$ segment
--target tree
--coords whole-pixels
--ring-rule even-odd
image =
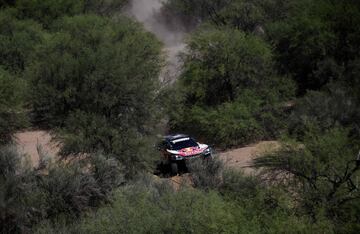
[[[0,67],[0,145],[11,142],[12,136],[14,132],[22,127],[26,126],[26,116],[23,109],[24,97],[24,93],[25,89],[24,82],[18,78],[10,74]]]
[[[23,0],[17,0],[16,3],[16,9],[18,13],[18,18],[28,19],[32,19],[37,21],[42,24],[45,28],[49,28],[53,21],[64,16],[71,16],[82,13],[84,9],[84,0],[77,1],[67,0]]]
[[[1,0],[0,3],[0,8],[4,8],[10,6],[14,6],[16,1],[17,0]]]
[[[328,90],[320,92],[321,91],[313,91],[309,92],[302,98],[298,100],[289,118],[289,132],[295,137],[302,139],[306,132],[316,130],[320,132],[325,132],[337,126],[343,126],[349,128],[353,134],[360,136],[360,128],[358,119],[360,118],[360,113],[359,104],[357,100],[351,96],[351,93],[346,89],[342,87],[339,83],[327,86]]]
[[[278,58],[277,58],[280,68],[285,73],[292,74],[299,85],[299,91],[302,95],[306,89],[318,89],[330,81],[331,76],[325,76],[324,79],[319,75],[314,74],[318,67],[320,62],[325,60],[329,54],[328,50],[332,47],[335,37],[331,32],[329,32],[326,24],[320,20],[306,16],[292,19],[290,22],[281,22],[272,26],[269,31],[271,36],[277,39],[270,39],[275,42],[276,50],[278,54]]]
[[[143,31],[139,25],[126,18],[120,18],[118,22],[92,15],[66,17],[54,24],[53,30],[57,33],[52,34],[36,53],[36,58],[27,72],[31,82],[34,112],[38,121],[50,127],[61,128],[61,137],[64,142],[62,153],[66,155],[99,151],[114,155],[127,166],[133,170],[140,169],[147,162],[138,150],[146,143],[142,143],[154,125],[152,123],[157,112],[155,103],[158,75],[161,68],[160,43],[151,35]]]
[[[37,176],[37,186],[42,195],[42,209],[43,215],[42,219],[55,219],[60,215],[64,215],[69,218],[78,217],[83,212],[92,208],[97,207],[103,203],[111,200],[112,193],[114,189],[119,187],[123,180],[121,168],[119,162],[112,158],[106,157],[102,155],[90,155],[86,160],[69,162],[60,161],[56,163],[50,164],[45,167],[46,175],[41,174]]]
[[[285,145],[278,151],[258,158],[254,160],[253,166],[257,168],[264,168],[263,173],[279,182],[282,181],[288,185],[296,193],[295,197],[299,200],[302,209],[314,218],[319,210],[325,209],[327,216],[340,222],[352,222],[359,219],[358,215],[351,217],[351,209],[358,209],[358,202],[360,198],[360,191],[356,180],[360,174],[360,162],[358,156],[358,145],[359,141],[350,137],[348,131],[340,128],[334,128],[324,133],[308,132],[303,142],[293,142]]]
[[[40,25],[35,22],[31,20],[18,20],[15,15],[14,11],[8,9],[0,11],[0,65],[11,73],[16,74],[21,74],[30,60],[31,55],[34,53],[36,46],[42,43],[43,38],[44,34]]]
[[[224,1],[214,0],[197,0],[193,1],[189,0],[170,0],[164,5],[169,9],[178,14],[186,17],[184,18],[194,18],[200,21],[209,22],[218,27],[229,27],[249,32],[253,32],[258,27],[263,27],[265,24],[286,18],[288,12],[291,7],[293,0],[249,0],[228,0]]]
[[[18,152],[14,146],[0,146],[0,233],[20,233],[29,232],[30,228],[44,219],[55,219],[61,215],[66,218],[73,218],[85,210],[99,206],[103,202],[110,201],[113,189],[119,187],[122,182],[122,169],[119,164],[115,159],[106,157],[102,155],[91,155],[85,160],[81,161],[48,163],[40,165],[32,165],[26,156]]]
[[[188,46],[189,52],[185,58],[185,66],[181,81],[185,89],[187,101],[191,104],[205,104],[209,106],[217,105],[226,102],[231,102],[237,99],[244,89],[261,88],[269,80],[271,75],[272,57],[271,51],[267,44],[255,37],[247,35],[239,31],[233,30],[210,30],[200,32],[193,37]]]
[[[193,36],[188,45],[188,53],[184,56],[185,62],[184,69],[179,81],[179,97],[174,98],[176,109],[172,108],[170,112],[170,126],[174,129],[191,133],[219,146],[231,146],[240,145],[263,139],[268,139],[278,135],[280,129],[284,126],[283,121],[284,111],[280,103],[287,101],[292,98],[295,88],[291,78],[278,76],[273,69],[272,53],[268,45],[262,40],[256,37],[237,30],[208,30],[204,29]],[[175,92],[171,92],[173,97]]]
[[[35,20],[40,23],[46,28],[51,28],[51,24],[56,20],[64,16],[72,16],[87,13],[92,13],[104,16],[111,16],[121,11],[121,9],[129,0],[80,0],[76,1],[68,0],[17,0],[15,6],[17,13],[17,18],[27,19],[31,19]]]
[[[165,3],[165,5],[167,8],[182,15],[193,18],[203,20],[210,19],[213,23],[218,24],[222,24],[222,20],[219,15],[218,12],[226,6],[232,1],[230,0],[223,1],[219,0],[212,0],[208,1],[204,0],[198,0],[194,1],[188,0],[183,1],[175,0],[171,0]]]
[[[16,233],[27,232],[32,221],[39,211],[38,206],[34,205],[34,201],[42,199],[41,197],[37,197],[38,193],[35,184],[35,178],[29,165],[25,163],[24,156],[18,152],[14,147],[8,146],[1,146],[0,149],[0,233]]]
[[[84,0],[84,11],[86,12],[90,12],[105,16],[111,16],[121,11],[121,9],[130,1],[128,0]]]
[[[349,65],[360,56],[358,52],[360,48],[359,39],[360,32],[357,26],[360,22],[360,18],[358,12],[360,7],[355,2],[350,0],[334,2],[329,0],[313,1],[304,0],[297,3],[292,9],[288,16],[285,20],[273,23],[267,26],[268,39],[275,47],[276,56],[280,70],[285,73],[293,75],[299,86],[299,94],[304,95],[307,89],[314,90],[318,90],[330,82],[344,79],[343,73],[353,68]]]

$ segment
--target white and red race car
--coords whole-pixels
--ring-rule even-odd
[[[207,145],[196,142],[193,138],[187,135],[181,134],[172,135],[166,136],[158,146],[158,149],[162,152],[163,158],[171,167],[171,172],[173,175],[178,173],[179,163],[183,164],[187,160],[195,158],[209,158],[212,156],[212,152],[211,148]]]

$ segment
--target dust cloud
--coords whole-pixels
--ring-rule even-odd
[[[164,0],[131,0],[125,9],[125,13],[144,25],[145,29],[153,33],[158,39],[162,41],[165,47],[164,50],[166,57],[166,64],[160,76],[161,81],[166,84],[174,82],[180,73],[182,65],[179,54],[185,50],[185,46],[184,39],[187,33],[187,31],[182,23],[174,17],[165,14],[163,6]]]

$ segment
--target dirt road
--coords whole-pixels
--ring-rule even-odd
[[[279,146],[279,142],[275,141],[263,141],[256,144],[253,144],[248,146],[230,150],[229,151],[221,152],[219,155],[220,159],[224,161],[226,166],[230,167],[231,168],[236,168],[243,169],[245,173],[252,173],[254,170],[250,168],[246,167],[249,166],[253,158],[254,158],[260,154],[277,149]]]
[[[51,155],[56,155],[59,151],[59,147],[55,143],[51,141],[51,136],[49,132],[43,131],[25,131],[16,134],[15,136],[20,151],[29,155],[34,165],[38,164],[39,156],[37,146],[41,146],[44,152]],[[219,153],[220,159],[224,161],[226,166],[233,168],[242,168],[247,173],[251,173],[253,169],[247,168],[247,167],[253,158],[257,155],[264,152],[273,150],[279,147],[279,143],[275,141],[265,141],[255,144]]]
[[[16,142],[18,146],[19,151],[30,156],[33,166],[37,166],[39,161],[39,158],[38,147],[39,145],[42,149],[44,153],[55,156],[59,151],[59,147],[55,143],[51,141],[52,138],[49,132],[43,131],[23,131],[25,132],[20,132],[16,134],[15,133]]]

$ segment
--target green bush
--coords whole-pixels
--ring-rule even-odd
[[[231,102],[237,99],[245,89],[260,89],[272,80],[272,55],[269,46],[263,41],[257,38],[235,30],[201,30],[191,38],[188,44],[189,50],[185,57],[185,65],[180,81],[185,89],[181,89],[186,95],[186,100],[188,104],[205,104],[211,106],[217,105],[226,102]]]
[[[0,233],[17,233],[28,232],[33,222],[37,220],[42,215],[41,204],[41,200],[43,198],[36,185],[36,179],[31,167],[25,157],[17,151],[15,147],[11,146],[1,146],[0,149]]]
[[[142,31],[138,25],[123,17],[119,22],[114,23],[106,19],[95,16],[77,16],[72,18],[65,18],[57,23],[53,29],[59,32],[53,34],[39,49],[35,60],[29,69],[28,74],[34,88],[34,104],[35,112],[51,126],[63,126],[68,116],[77,110],[85,112],[91,111],[107,118],[139,125],[139,120],[151,114],[151,104],[159,70],[160,56],[159,58],[160,44],[150,35]],[[138,108],[147,104],[150,108]],[[133,85],[138,82],[137,86]]]
[[[84,11],[87,12],[93,13],[105,16],[110,16],[118,14],[118,12],[120,12],[124,6],[126,4],[130,1],[128,0],[83,0],[84,7]]]
[[[169,0],[166,4],[167,8],[178,14],[189,18],[193,18],[199,21],[209,22],[218,27],[231,27],[245,31],[252,32],[259,26],[262,26],[267,23],[282,19],[286,17],[291,6],[292,0],[234,0],[221,1],[215,0]]]
[[[350,65],[352,61],[359,57],[358,51],[360,47],[359,38],[360,32],[357,26],[360,22],[359,9],[359,5],[354,1],[340,1],[335,3],[329,0],[311,1],[297,1],[294,8],[290,10],[290,15],[287,19],[268,25],[267,29],[269,40],[275,47],[275,53],[280,70],[285,73],[292,74],[299,86],[299,92],[301,95],[305,94],[307,89],[314,90],[318,90],[331,81],[347,80],[343,73],[352,69]]]
[[[84,0],[77,1],[67,0],[17,0],[15,6],[18,12],[18,18],[29,18],[37,21],[41,23],[44,27],[49,28],[53,21],[66,15],[71,16],[78,14],[83,13],[84,7]]]
[[[328,91],[311,91],[302,98],[298,100],[289,119],[289,132],[295,137],[302,139],[305,134],[309,131],[315,131],[324,132],[336,126],[344,126],[350,128],[353,134],[360,136],[359,125],[358,119],[360,118],[360,111],[358,102],[344,89],[333,84]]]
[[[33,167],[27,157],[19,153],[14,146],[2,146],[0,149],[0,233],[28,233],[31,227],[45,219],[54,220],[62,216],[66,222],[77,216],[82,212],[98,206],[111,200],[113,190],[118,187],[123,183],[123,176],[122,169],[116,160],[99,155],[92,156],[89,160],[74,162],[59,162],[41,167]]]
[[[238,233],[323,233],[333,233],[334,226],[330,220],[319,215],[318,219],[315,223],[307,215],[299,215],[294,208],[296,206],[292,197],[288,191],[282,187],[266,184],[262,178],[258,176],[249,176],[238,170],[225,170],[223,174],[223,182],[218,191],[222,194],[225,200],[229,202],[235,208],[231,211],[235,219],[240,222],[238,226]]]
[[[211,144],[215,144],[218,147],[228,147],[248,144],[259,140],[272,139],[277,137],[285,131],[287,126],[286,122],[288,115],[285,111],[284,107],[279,104],[273,106],[269,105],[262,105],[263,101],[256,95],[251,92],[245,91],[236,101],[222,104],[214,108],[197,106],[189,107],[181,106],[171,112],[170,126],[178,131],[188,132],[201,139],[204,139]]]
[[[94,198],[102,196],[100,190],[93,177],[88,176],[86,172],[84,172],[82,168],[77,165],[65,165],[61,166],[55,166],[49,169],[48,175],[42,177],[39,185],[42,191],[44,191],[46,199],[45,198],[46,210],[46,217],[53,218],[60,214],[64,214],[70,216],[75,215],[79,215],[81,211],[85,210],[96,205],[92,200]]]
[[[277,180],[277,182],[283,180],[287,186],[295,192],[299,203],[300,211],[305,213],[316,220],[320,211],[323,211],[324,215],[333,220],[334,223],[342,224],[346,223],[350,224],[359,219],[358,215],[354,215],[353,211],[358,210],[357,204],[360,197],[359,189],[356,181],[360,172],[360,167],[357,161],[358,147],[359,140],[349,137],[348,130],[333,128],[324,133],[315,131],[306,133],[303,142],[291,142],[285,145],[278,151],[255,159],[254,164],[255,167],[263,167],[268,178]]]
[[[64,224],[60,219],[53,224],[45,221],[33,231],[37,233],[142,233],[268,233],[317,233],[321,232],[332,233],[332,225],[325,219],[312,224],[307,217],[296,216],[289,207],[274,206],[274,199],[286,200],[275,192],[268,192],[264,195],[258,195],[259,188],[255,194],[238,193],[234,191],[233,198],[225,197],[212,190],[206,192],[190,188],[183,187],[175,192],[168,183],[156,181],[148,178],[143,179],[121,188],[117,193],[113,204],[99,209],[94,213],[90,213],[78,221],[69,225]],[[245,183],[232,185],[240,189]]]
[[[42,43],[44,34],[40,25],[35,22],[31,20],[19,20],[14,16],[16,15],[13,10],[1,10],[0,13],[0,66],[1,66],[8,71],[13,74],[21,74],[31,60],[31,56],[35,51],[36,46]]]
[[[16,1],[17,0],[1,0],[0,3],[0,8],[5,8],[10,6],[14,6]]]
[[[6,71],[0,67],[0,145],[8,143],[12,140],[12,134],[17,130],[27,125],[27,119],[23,109],[24,101],[25,84],[22,80],[15,76],[10,74]]]
[[[210,108],[205,109],[196,106],[191,109],[186,110],[186,116],[179,116],[179,119],[174,119],[176,125],[172,125],[174,129],[181,129],[182,131],[189,132],[198,137],[202,137],[207,140],[211,144],[216,144],[218,147],[233,146],[244,144],[260,139],[262,136],[262,130],[256,120],[252,115],[253,113],[249,111],[248,107],[242,104],[236,103],[228,103],[211,110]]]
[[[238,170],[226,169],[223,173],[223,182],[219,190],[220,192],[230,199],[235,200],[242,202],[248,200],[255,198],[264,187],[260,178],[255,176],[246,176],[242,171]]]
[[[96,154],[91,156],[90,161],[90,171],[99,188],[102,195],[94,200],[98,202],[111,200],[109,198],[112,193],[114,189],[118,187],[124,183],[124,170],[120,163],[114,158]]]
[[[117,193],[114,204],[111,206],[102,208],[95,213],[91,214],[71,229],[70,233],[125,233],[166,233],[170,232],[179,233],[194,233],[235,232],[234,225],[234,221],[228,212],[229,206],[215,193],[206,193],[187,189],[177,192],[175,192],[170,189],[152,189],[141,184],[124,187]],[[40,230],[39,233],[43,233],[50,230]]]
[[[45,195],[44,201],[46,218],[53,219],[62,214],[66,217],[79,216],[84,211],[98,206],[103,202],[109,200],[113,189],[118,187],[122,182],[122,171],[118,162],[111,158],[107,159],[103,156],[99,155],[94,155],[88,160],[70,163],[65,163],[57,162],[56,164],[48,166],[46,174],[40,177],[38,184],[39,188]]]
[[[51,29],[53,22],[65,16],[73,16],[82,14],[87,13],[92,13],[105,16],[111,16],[118,12],[120,12],[122,8],[129,0],[80,0],[76,1],[68,0],[17,0],[15,6],[17,13],[17,18],[28,19],[32,19],[37,21],[42,24],[46,28]]]
[[[358,13],[360,5],[355,1],[339,1],[335,3],[329,0],[310,1],[306,0],[232,0],[225,1],[211,0],[171,0],[166,3],[166,7],[177,14],[182,15],[195,21],[209,23],[211,28],[231,28],[259,35],[267,39],[273,47],[278,69],[283,74],[292,75],[298,83],[300,95],[306,94],[306,89],[317,90],[333,80],[343,80],[349,78],[342,76],[351,70],[351,63],[359,58],[359,26],[360,18]]]
[[[44,44],[38,48],[34,61],[27,71],[28,76],[31,81],[33,104],[36,122],[52,128],[60,128],[60,137],[64,144],[62,151],[64,155],[102,151],[107,154],[115,155],[132,174],[136,170],[142,170],[151,158],[142,155],[145,150],[141,151],[147,140],[147,135],[152,131],[157,111],[155,99],[159,73],[162,59],[160,54],[161,46],[155,37],[146,32],[137,24],[126,18],[121,18],[116,22],[93,15],[82,15],[84,16],[66,17],[54,23],[53,29],[54,33],[50,35]]]
[[[177,108],[170,108],[170,125],[173,130],[191,133],[221,147],[241,145],[263,139],[268,139],[278,136],[286,127],[285,120],[287,115],[284,109],[284,102],[292,99],[296,87],[290,78],[278,76],[273,70],[272,54],[268,45],[260,39],[235,30],[208,30],[204,29],[196,34],[189,42],[189,50],[185,57],[185,66],[179,82],[178,93],[174,95],[173,104]]]
[[[223,178],[224,164],[217,156],[214,151],[212,158],[202,160],[198,160],[190,161],[187,166],[191,174],[191,178],[193,185],[197,188],[205,190],[216,190],[221,186],[223,182]]]

